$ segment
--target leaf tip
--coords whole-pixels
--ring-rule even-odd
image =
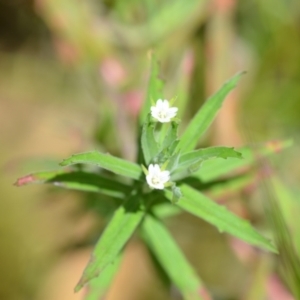
[[[269,249],[272,253],[277,254],[279,254],[279,252],[275,245],[270,241],[269,244],[270,245]]]
[[[233,79],[234,86],[236,86],[241,77],[247,73],[248,72],[244,70],[242,71],[241,71],[237,73],[230,79],[225,83],[228,83]]]
[[[147,168],[142,164],[141,163],[141,167],[143,172],[147,177],[148,173],[149,173]]]
[[[62,166],[66,166],[67,164],[66,160],[64,160],[60,162],[59,165]]]
[[[90,278],[86,276],[85,271],[84,273],[77,284],[76,285],[74,289],[75,294],[76,293],[80,291],[84,286],[86,284],[92,279],[97,276],[98,276],[98,275],[90,277]]]
[[[244,158],[242,153],[237,151],[236,150],[237,156],[239,159],[243,159]]]
[[[27,175],[17,179],[17,181],[12,185],[19,187],[24,185],[29,184],[35,181],[37,179],[31,174],[29,175]]]
[[[80,291],[84,285],[85,284],[81,282],[81,279],[77,284],[74,289],[75,294],[76,293]]]

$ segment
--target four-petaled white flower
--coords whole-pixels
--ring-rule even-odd
[[[163,190],[165,186],[164,186],[170,179],[170,172],[166,170],[164,171],[161,170],[159,165],[157,164],[150,164],[148,168],[148,174],[146,175],[146,179],[148,184],[151,188]]]
[[[151,107],[151,115],[160,122],[162,123],[166,123],[171,121],[171,119],[175,117],[177,113],[178,109],[177,107],[169,107],[169,101],[167,100],[158,99],[156,103],[156,105]]]

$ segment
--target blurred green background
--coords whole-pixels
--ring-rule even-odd
[[[274,139],[294,138],[294,146],[272,158],[273,169],[271,190],[276,194],[298,254],[300,250],[298,213],[300,209],[299,194],[300,165],[298,161],[300,117],[300,2],[296,0],[188,0],[127,0],[97,0],[82,1],[60,0],[0,0],[0,192],[0,300],[63,300],[82,299],[83,294],[73,295],[73,288],[88,258],[92,244],[98,236],[105,220],[102,207],[99,215],[96,196],[36,186],[17,188],[12,185],[18,177],[31,172],[56,168],[59,161],[73,153],[97,148],[131,160],[135,159],[136,119],[147,85],[150,53],[154,50],[161,64],[162,76],[166,83],[165,94],[166,99],[176,96],[184,126],[198,107],[232,75],[241,70],[247,71],[239,86],[228,98],[202,145],[216,145],[237,146],[259,143]],[[255,251],[242,243],[219,234],[211,226],[187,216],[168,221],[174,234],[190,260],[195,266],[215,299],[293,299],[278,267],[279,258]],[[137,239],[130,243],[122,267],[107,298],[112,300],[171,299],[166,289],[159,281],[146,249]],[[262,202],[266,200],[256,185],[225,197],[228,205],[233,211],[259,226],[265,222]],[[172,299],[180,299],[174,291]],[[107,210],[111,209],[103,198]]]

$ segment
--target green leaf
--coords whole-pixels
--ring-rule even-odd
[[[112,282],[117,272],[120,265],[121,260],[121,256],[117,257],[115,261],[108,266],[107,267],[101,274],[101,275],[96,278],[92,279],[88,284],[87,288],[87,292],[84,299],[87,300],[98,300],[104,298],[104,297]]]
[[[176,122],[172,121],[169,126],[166,134],[162,144],[161,145],[160,150],[166,149],[170,147],[177,139],[178,135],[177,136],[178,125],[180,125]]]
[[[163,89],[164,83],[159,77],[159,71],[160,73],[159,65],[154,54],[152,54],[151,57],[151,70],[148,88],[146,99],[142,108],[140,115],[140,125],[143,125],[146,120],[148,113],[150,112],[151,102],[152,101],[156,102],[158,99],[162,99],[163,97],[162,91]]]
[[[180,158],[178,168],[185,167],[187,167],[192,164],[200,160],[204,161],[205,160],[216,157],[226,159],[230,157],[237,158],[242,158],[242,154],[234,150],[234,148],[222,147],[208,147],[210,148],[206,148],[188,152],[180,156]]]
[[[250,244],[275,253],[277,252],[276,248],[272,245],[270,241],[258,233],[249,223],[249,222],[240,218],[228,210],[223,206],[219,205],[198,191],[186,185],[182,185],[181,190],[183,194],[183,198],[176,204],[181,208],[217,227],[219,231],[228,233]],[[172,193],[166,190],[166,196],[170,201],[172,198]]]
[[[154,206],[153,211],[156,216],[162,219],[174,216],[179,214],[183,211],[178,206],[172,205],[171,206],[169,202],[164,202],[166,203],[159,204]]]
[[[175,153],[175,150],[179,142],[177,138],[177,134],[178,124],[177,122],[171,122],[170,125],[160,146],[160,151],[156,157],[154,162],[159,164],[163,164],[164,163],[168,160],[170,161],[168,165],[168,170],[176,166],[179,160],[179,152]]]
[[[100,152],[96,151],[90,151],[92,152],[87,152],[73,155],[70,157],[64,160],[59,164],[62,166],[67,166],[75,164],[83,163],[88,164],[97,165],[103,168],[116,174],[138,180],[142,176],[142,171],[140,166],[134,163],[115,157],[109,154],[104,154]]]
[[[180,141],[177,148],[183,153],[191,150],[195,148],[199,139],[205,132],[211,124],[220,108],[227,95],[236,85],[240,78],[243,73],[238,73],[223,85],[214,95],[210,97],[200,109],[191,121],[180,139]]]
[[[211,197],[214,199],[229,199],[232,195],[245,189],[251,187],[255,186],[257,183],[258,177],[257,179],[257,174],[253,172],[248,172],[250,173],[245,173],[245,175],[241,175],[237,176],[218,182],[214,182],[213,186],[209,186],[209,190],[208,191],[209,197]]]
[[[264,177],[261,181],[261,190],[263,199],[268,201],[264,201],[264,207],[267,219],[271,226],[276,246],[279,250],[279,254],[277,258],[279,269],[284,277],[285,281],[292,293],[295,299],[300,299],[300,268],[299,270],[300,260],[299,253],[295,247],[295,243],[297,240],[298,235],[295,229],[295,225],[297,226],[299,222],[291,221],[292,227],[286,222],[284,214],[285,210],[282,204],[286,205],[290,202],[289,204],[293,203],[293,207],[290,207],[290,210],[287,216],[287,220],[290,220],[293,215],[298,219],[299,213],[299,205],[295,205],[297,202],[297,195],[294,199],[290,194],[290,190],[284,186],[276,175],[272,175],[267,181]]]
[[[224,147],[209,147],[211,148],[206,148],[188,152],[180,156],[179,163],[176,170],[172,176],[172,180],[179,180],[184,178],[190,175],[199,169],[202,162],[208,159],[215,158],[221,158],[225,159],[230,158],[242,158],[242,154],[236,151],[232,148]]]
[[[178,163],[179,159],[179,152],[175,153],[175,150],[179,140],[175,140],[171,145],[159,152],[157,156],[155,157],[154,162],[158,164],[162,164],[166,162],[168,160],[172,160],[170,166],[172,165],[174,166],[173,162],[174,163]]]
[[[88,265],[86,267],[80,280],[75,288],[75,292],[79,291],[84,285],[92,279],[100,275],[104,271],[106,267],[114,261],[133,233],[145,214],[145,212],[139,208],[139,196],[131,196],[125,204],[116,210],[112,218],[101,236],[94,249]]]
[[[222,176],[228,175],[231,172],[240,170],[248,168],[252,165],[258,160],[262,158],[281,151],[286,148],[292,146],[292,140],[287,140],[283,141],[271,141],[259,146],[253,147],[244,147],[237,150],[242,154],[243,159],[239,160],[233,158],[229,158],[225,160],[218,158],[204,162],[200,169],[193,176],[197,177],[203,182],[208,182],[216,179]]]
[[[181,292],[185,300],[193,300],[202,299],[200,292],[203,287],[201,282],[196,273],[187,260],[165,227],[161,222],[150,215],[148,215],[142,224],[143,236],[152,251],[172,281]]]
[[[178,165],[180,154],[181,153],[176,153],[172,155],[168,160],[168,161],[166,169],[170,171],[171,173],[175,168],[176,170]]]
[[[150,163],[158,153],[159,152],[158,148],[158,144],[155,139],[154,132],[154,123],[152,123],[148,121],[144,123],[142,131],[141,144],[146,165],[148,166]]]
[[[58,171],[40,172],[32,174],[19,178],[15,184],[17,186],[21,186],[26,184],[37,183],[42,183],[51,184],[62,188],[71,189],[82,191],[95,192],[118,198],[124,198],[125,195],[131,193],[131,187],[124,184],[118,181],[113,180],[103,176],[103,175],[93,173],[89,173],[81,171],[72,171],[60,170]]]

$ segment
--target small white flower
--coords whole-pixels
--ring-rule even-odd
[[[177,113],[178,109],[177,107],[169,107],[169,101],[167,100],[158,99],[156,103],[156,105],[151,107],[151,115],[160,122],[162,123],[166,123],[171,121],[171,119],[175,117]]]
[[[168,182],[170,179],[170,172],[166,170],[167,171],[161,171],[160,166],[157,164],[150,164],[148,168],[148,175],[146,175],[146,179],[148,184],[151,188],[158,189],[164,189],[164,184]]]

